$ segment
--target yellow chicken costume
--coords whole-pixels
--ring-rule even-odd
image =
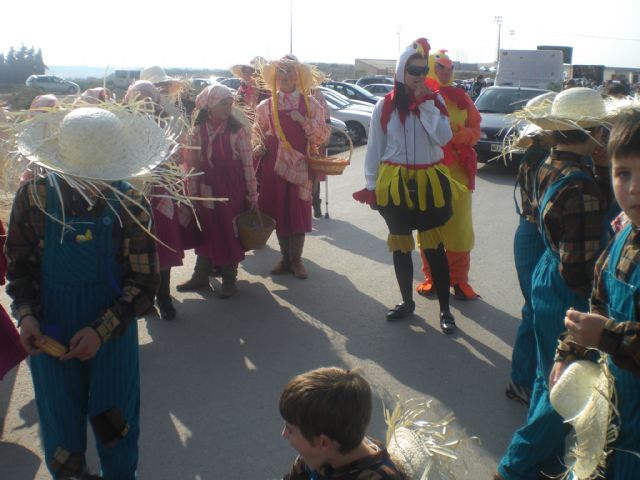
[[[449,167],[451,175],[455,180],[468,187],[468,191],[460,193],[453,201],[453,216],[445,226],[444,243],[446,248],[450,272],[450,282],[458,299],[473,299],[479,297],[467,281],[470,265],[470,252],[474,245],[474,234],[472,222],[472,191],[475,187],[475,179],[477,168],[477,157],[473,147],[480,138],[480,115],[473,102],[463,89],[453,86],[453,63],[444,49],[429,55],[429,72],[425,82],[432,90],[439,92],[444,99],[448,110],[451,128],[454,135],[450,143],[443,148],[444,154],[443,163]],[[417,287],[417,292],[426,296],[435,290],[428,263],[422,253],[423,271],[425,275],[425,281]]]

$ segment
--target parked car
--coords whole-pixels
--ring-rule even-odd
[[[370,103],[357,100],[352,100],[348,98],[340,93],[327,87],[322,87],[321,85],[320,89],[323,93],[326,99],[327,96],[333,99],[334,103],[342,107],[349,107],[353,109],[365,111],[369,113],[373,112],[374,105]]]
[[[214,82],[210,79],[200,78],[189,78],[189,85],[190,87],[196,95],[209,86]]]
[[[363,88],[359,86],[342,82],[328,81],[322,84],[324,86],[332,89],[348,98],[348,99],[362,101],[375,105],[379,99],[379,98]]]
[[[346,79],[345,78],[344,83],[355,84],[357,80],[358,79]]]
[[[115,70],[113,75],[112,80],[114,87],[122,89],[126,89],[133,83],[138,80],[139,80],[140,76],[141,70],[137,69],[133,70],[125,69],[121,69],[119,70]]]
[[[393,86],[394,82],[393,78],[380,75],[375,76],[371,76],[363,77],[357,80],[356,85],[363,87],[367,85],[374,84],[389,84]]]
[[[513,120],[507,116],[520,109],[531,99],[550,90],[501,86],[493,86],[484,89],[475,101],[475,105],[481,115],[481,137],[475,148],[478,155],[478,161],[485,162],[498,158],[503,150],[506,136],[514,131]],[[520,155],[516,154],[513,158],[518,162]]]
[[[25,82],[27,86],[43,91],[45,93],[72,94],[76,94],[80,93],[80,88],[78,84],[53,75],[30,75]]]
[[[226,78],[220,81],[220,83],[226,86],[235,91],[239,89],[241,83],[241,79],[239,78],[231,77],[233,78]]]
[[[345,151],[348,147],[348,142],[346,136],[348,136],[348,133],[346,124],[340,120],[334,117],[330,117],[331,127],[331,134],[329,142],[327,148],[330,153]]]
[[[368,136],[370,122],[372,115],[372,111],[355,108],[351,104],[340,102],[339,98],[330,96],[332,94],[325,91],[333,92],[329,89],[323,89],[323,93],[326,101],[330,109],[330,113],[331,117],[337,118],[346,124],[347,132],[355,146],[365,142]]]
[[[370,84],[363,87],[366,89],[372,94],[378,97],[383,97],[393,89],[395,85],[389,84]]]

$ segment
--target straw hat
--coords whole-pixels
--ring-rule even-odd
[[[254,71],[254,72],[258,70],[261,66],[267,63],[266,59],[260,56],[256,56],[247,64],[237,64],[230,67],[230,70],[235,77],[242,78],[242,72],[243,68],[248,68]]]
[[[140,80],[146,80],[154,84],[159,83],[174,81],[180,81],[176,79],[167,75],[163,68],[159,66],[152,66],[146,68],[141,71],[140,76]]]
[[[260,70],[261,80],[265,88],[272,91],[276,91],[276,72],[278,67],[286,65],[292,66],[296,70],[297,76],[297,88],[303,92],[308,93],[312,89],[318,86],[325,80],[326,76],[315,67],[304,63],[300,62],[296,56],[289,54],[278,60],[263,64]]]
[[[560,131],[573,130],[582,130],[607,124],[608,113],[606,103],[599,93],[592,89],[580,87],[576,87],[558,93],[551,104],[550,112],[545,109],[525,107],[523,114],[524,119],[546,130]]]
[[[566,422],[571,424],[575,431],[576,442],[568,455],[567,464],[577,480],[588,479],[606,466],[606,457],[608,453],[607,445],[612,440],[609,436],[609,428],[611,424],[613,407],[611,400],[614,390],[614,382],[605,362],[597,363],[585,360],[580,360],[570,364],[550,392],[550,400],[553,407],[563,418]]]
[[[172,154],[174,146],[170,137],[150,116],[122,108],[109,110],[95,107],[82,107],[71,110],[62,109],[35,117],[18,136],[17,147],[19,152],[33,163],[47,170],[82,179],[105,181],[115,181],[144,176],[166,159]]]

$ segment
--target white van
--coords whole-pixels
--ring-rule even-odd
[[[138,80],[139,80],[140,76],[141,70],[115,70],[113,77],[113,81],[114,87],[119,88],[126,89],[129,85]]]

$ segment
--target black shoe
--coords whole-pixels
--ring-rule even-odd
[[[322,212],[321,207],[318,203],[318,205],[314,204],[313,207],[313,216],[316,218],[321,218],[322,216]]]
[[[453,315],[448,311],[440,311],[440,326],[443,333],[448,334],[453,334],[457,329]]]
[[[156,303],[160,312],[161,319],[166,320],[173,320],[176,315],[176,310],[173,305],[171,297],[166,298],[164,297],[156,297]]]
[[[415,301],[404,301],[397,305],[392,309],[387,312],[386,317],[387,321],[393,321],[401,319],[412,314],[415,310]]]

